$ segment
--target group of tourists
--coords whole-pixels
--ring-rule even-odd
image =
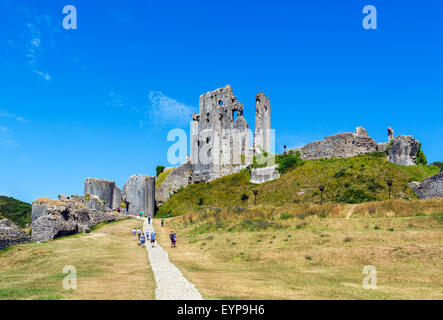
[[[145,235],[140,228],[136,229],[137,228],[133,228],[132,232],[134,241],[137,241],[138,246],[140,246],[144,247],[146,242],[150,240],[153,248],[155,245],[156,236],[156,232],[154,229],[150,234],[148,230]],[[171,247],[176,247],[177,238],[176,234],[171,231],[170,236],[171,243]],[[141,219],[145,216],[145,212],[143,211],[139,211],[140,220]],[[148,224],[151,224],[151,215],[148,215]],[[164,220],[162,217],[161,222],[161,226],[163,229],[164,225]]]
[[[132,232],[133,236],[133,240],[136,241],[137,239],[137,245],[140,246],[145,247],[145,241],[146,243],[149,239],[153,248],[155,246],[156,234],[155,230],[152,230],[152,232],[146,231],[146,234],[143,233],[140,228],[137,229],[133,228]]]

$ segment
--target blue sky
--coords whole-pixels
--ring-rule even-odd
[[[283,144],[294,147],[343,131],[352,131],[361,124],[379,142],[387,140],[387,127],[392,126],[397,134],[412,135],[422,142],[424,151],[430,161],[443,160],[442,136],[443,100],[443,5],[440,0],[417,1],[260,1],[101,1],[14,1],[0,0],[0,193],[29,202],[41,196],[56,197],[58,193],[82,194],[84,178],[97,177],[115,180],[121,188],[131,174],[154,174],[156,165],[167,165],[167,151],[171,143],[166,140],[168,131],[174,128],[189,130],[190,113],[197,111],[199,95],[230,83],[237,97],[245,106],[245,116],[253,129],[256,92],[262,91],[271,98],[272,126],[276,133],[276,146],[279,151]],[[76,5],[78,22],[77,30],[64,30],[62,8],[68,4]],[[377,7],[377,30],[363,30],[363,7],[369,3]]]

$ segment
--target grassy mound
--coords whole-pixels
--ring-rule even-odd
[[[15,199],[11,197],[0,196],[0,219],[2,216],[10,220],[19,226],[23,228],[27,225],[31,223],[31,216],[32,208],[31,204],[26,203]]]
[[[155,181],[155,186],[156,188],[160,188],[162,184],[166,178],[169,174],[174,168],[168,168],[170,169],[166,169],[161,173],[159,174]]]
[[[0,300],[49,300],[70,299],[77,300],[154,299],[155,280],[149,264],[146,249],[137,246],[131,235],[132,228],[142,228],[143,221],[134,219],[96,225],[90,233],[80,233],[44,243],[27,243],[12,246],[0,252]],[[71,265],[77,269],[77,290],[65,290],[61,284],[68,273],[63,273],[64,268]]]
[[[249,172],[245,170],[237,174],[230,175],[208,183],[202,183],[188,186],[172,196],[169,200],[159,208],[158,216],[175,216],[190,212],[200,211],[206,208],[230,208],[238,206],[243,207],[254,205],[254,196],[252,190],[258,190],[257,204],[279,207],[297,204],[315,204],[320,202],[320,192],[318,187],[321,183],[325,188],[323,195],[325,203],[338,203],[351,204],[387,200],[389,196],[386,181],[390,179],[394,182],[392,188],[392,197],[396,199],[417,199],[415,193],[408,187],[408,183],[414,181],[421,181],[425,178],[439,172],[438,167],[421,165],[406,167],[389,163],[384,156],[370,155],[362,155],[357,157],[310,161],[305,161],[282,174],[280,179],[258,185],[250,184]]]
[[[313,205],[312,211],[303,210],[304,205],[294,205],[289,209],[285,207],[275,208],[271,211],[265,206],[258,206],[238,211],[216,210],[191,213],[177,217],[166,219],[164,229],[157,218],[154,222],[159,232],[159,241],[168,252],[171,260],[189,280],[193,282],[205,298],[212,299],[425,299],[443,299],[442,251],[443,199],[425,200],[395,200],[358,204],[327,204],[331,207],[337,207],[337,211],[324,216],[319,205]],[[365,290],[361,282],[365,276],[362,271],[367,264],[377,268],[377,290]],[[168,233],[171,229],[178,234],[178,248],[169,248]],[[351,215],[351,219],[343,219],[344,215]]]

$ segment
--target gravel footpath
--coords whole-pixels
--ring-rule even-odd
[[[186,279],[175,265],[170,262],[167,252],[156,241],[153,249],[149,239],[146,243],[146,248],[148,252],[150,262],[154,275],[157,286],[155,292],[156,300],[203,300],[201,295],[192,283]],[[153,229],[152,224],[148,224],[147,219],[144,219],[143,229],[145,234],[148,229],[150,234]]]

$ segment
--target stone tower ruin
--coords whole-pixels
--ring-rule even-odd
[[[212,180],[225,175],[236,172],[250,163],[249,132],[249,126],[243,116],[243,106],[234,95],[231,87],[228,84],[226,87],[208,92],[200,96],[199,109],[199,113],[193,113],[193,120],[191,146],[191,157],[192,175],[190,178],[192,183],[204,181]]]
[[[261,92],[259,92],[256,97],[255,120],[254,143],[253,149],[255,154],[264,152],[269,153],[271,150],[271,110],[270,101],[268,97]]]

